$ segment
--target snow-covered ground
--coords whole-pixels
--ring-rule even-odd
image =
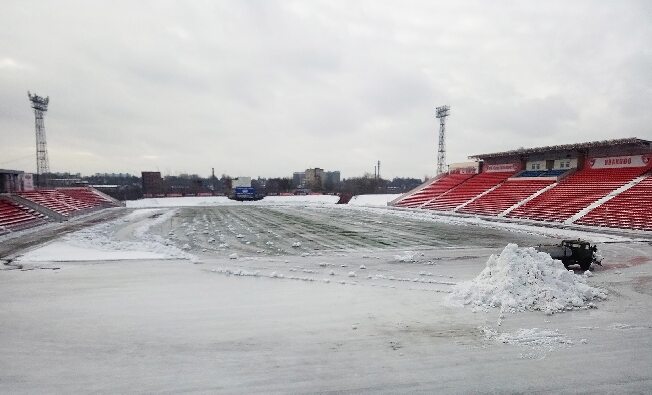
[[[187,259],[193,261],[197,258],[175,246],[165,238],[148,233],[148,229],[171,219],[176,213],[178,209],[139,209],[122,218],[84,229],[64,236],[57,240],[26,253],[20,257],[18,261],[37,262],[99,261],[146,259]]]
[[[127,207],[132,208],[171,207],[190,207],[205,206],[236,205],[240,206],[245,205],[290,204],[288,205],[297,204],[334,204],[339,200],[339,196],[329,195],[299,195],[295,196],[266,196],[263,200],[252,202],[240,202],[231,200],[224,196],[206,197],[176,197],[154,198],[126,201]]]
[[[256,204],[188,204],[185,200],[170,208],[153,203],[122,218],[73,233],[23,254],[0,272],[0,393],[69,392],[389,392],[648,392],[652,387],[652,317],[652,245],[622,236],[482,222],[474,218],[453,218],[378,207],[280,200]],[[531,250],[509,245],[529,246],[571,236],[596,240],[605,263],[590,273],[572,272]]]
[[[137,200],[129,200],[125,202],[127,207],[132,208],[163,207],[176,207],[185,206],[189,207],[194,206],[209,206],[238,203],[223,196],[215,196],[213,197],[176,197],[154,198],[149,198]]]
[[[387,204],[401,195],[402,194],[369,194],[367,195],[356,195],[350,200],[349,204],[355,206],[387,206]]]

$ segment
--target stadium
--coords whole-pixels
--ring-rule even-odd
[[[647,232],[652,230],[652,147],[650,141],[635,138],[601,141],[522,149],[469,156],[474,161],[449,165],[449,171],[392,200],[389,205],[396,208],[431,210],[444,215],[461,216],[475,216],[487,219],[548,226],[578,226],[586,228],[609,228]],[[125,204],[91,187],[74,188],[36,189],[26,188],[21,171],[0,170],[0,183],[3,187],[0,197],[0,234],[7,233],[53,222],[60,222],[107,207],[118,207]]]
[[[650,2],[508,2],[358,1],[59,2],[3,2],[0,27],[0,224],[0,394],[515,394],[536,393],[647,394],[652,392],[652,117]]]

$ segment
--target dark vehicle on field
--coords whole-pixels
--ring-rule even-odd
[[[563,240],[559,245],[540,245],[535,248],[539,251],[548,253],[554,259],[560,260],[567,269],[571,265],[578,264],[583,271],[589,270],[592,264],[595,263],[601,265],[600,260],[597,255],[597,247],[584,240],[579,239],[575,240]]]
[[[252,187],[235,187],[233,193],[229,195],[229,199],[240,201],[255,201],[263,199],[264,195],[257,193],[256,189]]]

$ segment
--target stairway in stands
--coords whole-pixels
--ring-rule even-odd
[[[536,220],[561,222],[569,218],[594,202],[646,172],[648,169],[640,167],[630,168],[602,169],[585,169],[577,172],[559,182],[555,187],[508,213],[507,217],[531,219]]]
[[[450,211],[503,182],[508,178],[514,174],[514,172],[484,172],[478,174],[457,186],[427,202],[422,208],[428,209],[446,211]]]

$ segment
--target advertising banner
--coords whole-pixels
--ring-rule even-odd
[[[485,168],[485,172],[513,172],[517,171],[519,167],[517,164],[513,163],[510,163],[506,164],[498,164],[486,165]]]
[[[463,162],[461,163],[454,163],[449,166],[449,174],[477,174],[479,171],[479,162]]]
[[[612,157],[594,158],[588,159],[589,167],[594,169],[609,168],[643,167],[647,166],[650,160],[649,156],[641,155],[634,155],[632,156],[624,156]]]

